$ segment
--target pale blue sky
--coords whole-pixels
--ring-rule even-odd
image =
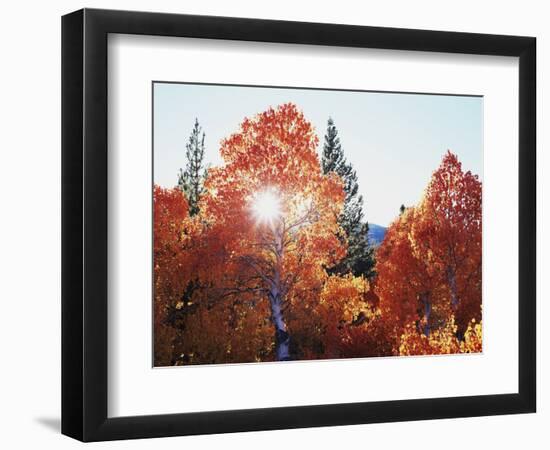
[[[154,182],[162,186],[171,187],[176,185],[179,168],[185,165],[185,147],[196,117],[206,133],[205,143],[207,164],[218,165],[222,163],[219,153],[219,144],[222,139],[237,131],[244,117],[250,117],[270,107],[289,102],[295,103],[315,128],[320,140],[319,153],[322,149],[323,139],[329,115],[334,119],[346,157],[352,163],[358,174],[360,191],[364,196],[366,220],[386,227],[398,213],[401,204],[412,205],[419,200],[432,172],[437,168],[447,148],[457,154],[465,170],[470,170],[482,179],[483,161],[483,98],[477,97],[324,90],[313,90],[159,83],[154,83]]]

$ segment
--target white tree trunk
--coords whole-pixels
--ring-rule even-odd
[[[282,361],[290,360],[290,338],[283,315],[284,289],[281,279],[282,262],[284,253],[283,236],[283,232],[279,229],[274,231],[276,238],[276,260],[274,266],[273,278],[269,290],[269,296],[273,323],[275,328],[275,339],[277,360]]]
[[[290,337],[287,331],[287,328],[283,317],[281,296],[277,289],[273,288],[271,291],[269,296],[271,305],[272,319],[275,329],[275,334],[276,352],[277,360],[282,361],[290,360]]]

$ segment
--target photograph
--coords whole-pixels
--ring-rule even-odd
[[[541,126],[540,111],[550,109],[550,29],[543,2],[464,2],[449,5],[433,0],[378,2],[208,0],[189,2],[129,0],[45,1],[5,2],[2,25],[2,177],[2,318],[1,449],[81,450],[86,442],[96,450],[177,449],[254,450],[423,449],[432,445],[451,450],[544,448],[550,440],[550,389],[544,389],[550,366],[550,327],[541,326],[550,315],[550,228],[550,150],[550,126]]]
[[[483,166],[483,96],[201,84],[153,81],[153,363],[154,367],[423,355],[482,353],[482,188]]]

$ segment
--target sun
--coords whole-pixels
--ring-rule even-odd
[[[281,208],[280,199],[278,193],[274,188],[269,188],[256,194],[253,199],[251,207],[254,217],[258,223],[264,223],[273,224],[274,221],[281,216]]]

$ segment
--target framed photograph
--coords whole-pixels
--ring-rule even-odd
[[[231,18],[83,9],[62,18],[62,433],[83,441],[93,441],[535,412],[536,398],[536,39],[523,37]]]

